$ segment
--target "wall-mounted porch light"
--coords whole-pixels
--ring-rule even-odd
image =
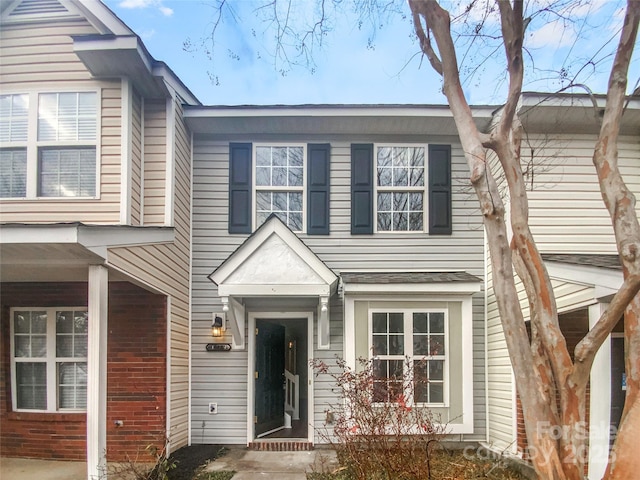
[[[225,329],[224,314],[213,313],[213,318],[211,328],[211,333],[213,337],[222,337],[223,332]]]

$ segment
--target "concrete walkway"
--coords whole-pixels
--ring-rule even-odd
[[[230,447],[226,454],[208,465],[206,471],[219,471],[224,470],[237,472],[231,480],[254,480],[276,478],[280,480],[306,480],[306,473],[328,471],[334,470],[338,465],[334,451],[322,448],[310,451],[282,452],[252,451],[242,447]],[[86,464],[82,462],[55,461],[17,458],[0,458],[0,480],[86,480]]]
[[[4,457],[0,459],[0,480],[38,480],[42,479],[51,480],[87,480],[87,470],[85,462],[59,461],[18,458],[8,458]]]
[[[285,452],[254,451],[243,448],[232,447],[222,456],[207,466],[206,471],[220,471],[224,470],[237,472],[231,480],[253,480],[277,478],[279,480],[306,480],[306,473],[314,472],[333,471],[338,465],[335,453],[331,450],[319,448],[311,451]]]

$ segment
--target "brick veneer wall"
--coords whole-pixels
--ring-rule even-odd
[[[107,458],[111,461],[120,461],[127,458],[144,457],[144,449],[149,443],[162,443],[166,425],[166,303],[164,296],[154,294],[126,282],[109,283],[109,294],[107,420]],[[86,460],[86,413],[29,413],[12,411],[10,367],[10,307],[25,307],[86,306],[88,297],[87,284],[78,282],[61,283],[5,283],[0,286],[0,329],[2,333],[0,343],[0,455],[36,458]],[[122,420],[122,427],[115,426],[115,420]]]

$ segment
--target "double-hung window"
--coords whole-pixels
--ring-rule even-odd
[[[13,402],[14,410],[57,411],[81,411],[86,409],[87,381],[87,344],[88,320],[86,308],[17,308],[11,310],[11,343]]]
[[[38,168],[38,197],[93,197],[96,193],[96,108],[96,92],[67,92],[65,93],[44,93],[39,95],[38,116],[38,141],[40,145]]]
[[[305,182],[305,145],[255,145],[255,217],[256,227],[260,226],[271,214],[277,215],[292,231],[299,232],[303,231],[304,226]]]
[[[379,145],[376,149],[375,159],[376,173],[376,179],[377,231],[389,231],[393,232],[404,231],[424,231],[425,213],[424,209],[426,188],[425,184],[426,146],[391,146]]]
[[[446,400],[446,366],[448,350],[447,343],[446,312],[427,310],[372,310],[370,314],[371,348],[373,355],[373,401],[378,403],[387,402],[395,403],[402,394],[412,404],[426,404],[443,405]]]
[[[98,96],[96,92],[60,92],[53,93],[9,94],[0,96],[0,198],[65,198],[70,197],[91,198],[97,196],[97,162]]]

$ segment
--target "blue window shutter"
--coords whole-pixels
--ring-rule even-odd
[[[373,159],[373,144],[351,144],[351,234],[373,234],[373,189],[374,174]]]
[[[236,233],[240,234],[251,233],[252,227],[252,143],[230,143],[229,148],[229,212],[228,229],[229,233]]]
[[[429,162],[428,166],[429,184],[429,233],[436,235],[450,235],[452,232],[451,179],[451,145],[429,145]]]
[[[330,144],[309,144],[307,147],[307,233],[311,235],[328,235],[330,232]]]

